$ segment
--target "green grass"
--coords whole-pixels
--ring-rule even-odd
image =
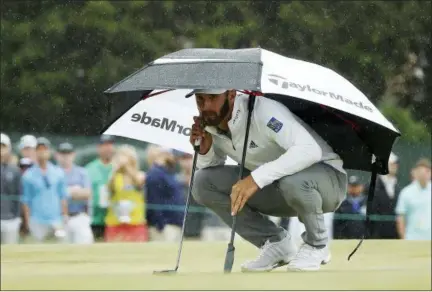
[[[55,244],[39,245],[31,244],[1,247],[1,290],[44,290],[168,290],[172,289],[227,290],[409,290],[425,290],[431,288],[431,242],[393,241],[366,241],[349,263],[346,258],[358,241],[332,241],[331,246],[333,261],[317,272],[287,272],[283,267],[268,273],[241,274],[239,267],[242,262],[257,256],[257,249],[245,242],[238,241],[236,245],[236,257],[233,273],[228,275],[222,274],[226,243],[185,242],[179,273],[174,275],[153,275],[152,270],[174,268],[178,244],[162,243],[130,244],[96,244],[88,246],[59,245]]]

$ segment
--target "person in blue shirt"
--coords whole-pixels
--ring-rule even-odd
[[[147,222],[149,229],[150,240],[175,241],[180,240],[182,224],[183,220],[185,199],[183,194],[182,185],[177,179],[175,171],[176,167],[176,161],[171,149],[159,148],[155,157],[154,163],[147,172],[145,188],[146,194],[146,205],[149,207],[146,212]]]
[[[49,162],[51,154],[51,149],[50,142],[44,137],[37,138],[36,155],[36,163],[24,173],[22,180],[22,188],[23,192],[21,198],[23,208],[24,226],[29,229],[31,235],[35,240],[39,242],[44,240],[52,234],[61,242],[65,241],[66,233],[64,227],[65,220],[67,220],[67,190],[64,172],[60,168]]]
[[[396,219],[398,233],[401,239],[412,240],[431,240],[431,186],[431,166],[430,159],[422,159],[417,162],[413,173],[414,181],[407,186],[401,191],[396,207],[397,221]]]
[[[67,238],[69,243],[84,244],[90,244],[94,242],[94,237],[90,225],[91,221],[88,215],[88,203],[91,196],[91,183],[90,178],[85,168],[78,166],[74,164],[75,156],[74,146],[70,143],[65,142],[60,144],[58,147],[56,155],[57,164],[64,170],[67,187],[68,195],[67,199],[68,203],[68,215],[69,219],[66,226]]]
[[[366,197],[363,192],[364,188],[358,177],[353,175],[349,177],[348,184],[348,193],[346,198],[335,212],[333,223],[333,239],[357,239],[361,238],[364,232],[364,222],[359,215],[364,216],[366,212]]]

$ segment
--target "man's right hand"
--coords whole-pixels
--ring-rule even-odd
[[[196,116],[192,119],[194,119],[194,123],[192,126],[192,132],[190,136],[190,143],[194,146],[195,141],[199,139],[201,139],[200,148],[199,154],[204,155],[210,150],[212,143],[212,138],[211,134],[210,134],[204,130],[204,126],[201,118]]]

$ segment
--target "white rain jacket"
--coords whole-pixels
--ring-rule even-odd
[[[245,168],[251,171],[251,175],[257,184],[261,188],[285,176],[294,174],[318,162],[322,161],[330,165],[339,171],[345,173],[342,160],[321,137],[299,118],[289,111],[287,107],[276,101],[263,97],[257,97],[252,115],[248,146],[245,164]],[[203,168],[225,164],[227,156],[231,157],[235,162],[241,163],[248,111],[247,107],[248,101],[248,96],[244,94],[238,94],[235,100],[232,119],[228,123],[232,139],[223,134],[219,133],[215,127],[206,127],[205,130],[213,136],[213,145],[205,155],[199,155],[197,162],[197,168]]]

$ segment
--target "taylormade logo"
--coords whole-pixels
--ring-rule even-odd
[[[326,97],[328,96],[331,98],[342,101],[346,103],[371,112],[374,110],[370,107],[365,105],[361,102],[354,102],[348,98],[344,97],[339,94],[333,92],[329,92],[315,88],[314,88],[307,84],[299,84],[287,81],[287,79],[278,75],[273,74],[269,74],[269,81],[278,86],[284,89],[288,89],[288,87],[294,88],[302,92],[307,91]]]
[[[143,112],[142,114],[136,113],[132,114],[131,121],[134,122],[139,122],[143,124],[158,128],[160,128],[164,130],[178,133],[186,136],[190,136],[191,132],[191,128],[185,127],[181,125],[180,126],[176,120],[171,120],[167,118],[154,118],[150,116],[147,115],[147,112]]]

